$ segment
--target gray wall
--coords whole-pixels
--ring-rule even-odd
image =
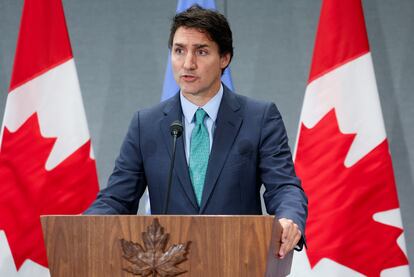
[[[169,29],[169,21],[175,12],[176,0],[64,0],[66,16],[97,162],[101,186],[105,186],[130,118],[135,110],[153,105],[159,101],[161,93],[167,57],[167,40]],[[237,92],[257,98],[274,101],[282,112],[292,147],[296,137],[298,122],[309,70],[315,34],[320,8],[320,0],[286,0],[280,1],[216,0],[219,11],[226,12],[233,30],[235,43],[235,56],[231,66],[233,79]],[[410,261],[414,262],[414,187],[413,183],[414,165],[414,111],[408,107],[414,105],[414,77],[413,31],[414,21],[414,1],[408,0],[388,1],[366,0],[364,4],[367,25],[384,117],[392,154]],[[14,54],[22,5],[22,0],[0,0],[0,114],[3,114]]]

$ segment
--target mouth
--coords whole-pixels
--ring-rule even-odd
[[[196,80],[197,78],[197,76],[189,74],[184,74],[180,77],[183,81],[188,82],[192,82]]]

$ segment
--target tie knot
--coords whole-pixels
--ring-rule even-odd
[[[197,109],[197,110],[195,114],[196,121],[196,125],[203,124],[205,116],[206,116],[206,112],[202,109],[201,108]]]

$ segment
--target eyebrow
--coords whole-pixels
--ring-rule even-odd
[[[196,49],[204,48],[208,48],[211,46],[207,44],[195,44],[191,46],[195,46]],[[185,45],[181,43],[174,43],[174,46],[181,47],[185,47]]]
[[[207,44],[195,44],[194,47],[195,45],[196,49],[205,48],[207,48],[211,46]]]

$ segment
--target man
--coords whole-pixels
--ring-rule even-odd
[[[176,15],[173,19],[169,42],[173,72],[180,89],[177,95],[152,108],[137,112],[132,120],[107,188],[101,191],[93,205],[87,210],[85,214],[133,214],[137,212],[139,200],[148,185],[152,213],[157,214],[162,212],[166,194],[168,168],[170,164],[172,149],[172,139],[170,133],[170,124],[177,119],[183,121],[184,135],[177,140],[177,149],[168,214],[262,214],[260,198],[260,188],[263,183],[266,189],[264,199],[268,213],[277,215],[283,228],[282,243],[278,256],[282,258],[296,246],[302,248],[307,208],[307,199],[295,174],[286,132],[280,114],[274,104],[256,101],[233,93],[221,83],[220,78],[224,70],[229,64],[233,55],[232,34],[226,18],[217,12],[194,6],[184,12]]]

